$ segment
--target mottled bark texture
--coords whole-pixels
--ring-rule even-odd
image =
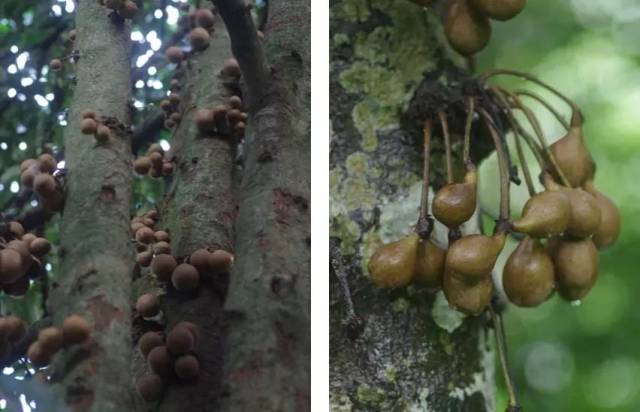
[[[225,103],[237,87],[232,80],[221,75],[224,60],[231,57],[230,42],[223,23],[219,20],[210,45],[205,51],[191,55],[182,79],[180,92],[185,112],[172,140],[172,150],[176,158],[177,170],[171,183],[169,192],[162,206],[160,226],[171,233],[172,254],[185,257],[200,248],[221,249],[233,252],[232,226],[235,209],[232,187],[234,145],[230,138],[202,136],[191,118],[197,109],[214,107]],[[195,351],[201,367],[197,380],[190,382],[171,382],[166,390],[158,410],[170,412],[181,410],[199,412],[217,410],[216,401],[220,394],[222,371],[222,353],[221,336],[223,300],[226,292],[227,279],[218,278],[205,281],[195,294],[179,293],[170,285],[161,299],[168,330],[181,321],[190,321],[199,326],[200,339]]]
[[[281,1],[273,0],[268,2],[269,16],[265,29],[264,54],[270,68],[266,83],[260,83],[248,90],[251,101],[248,127],[244,147],[244,165],[241,185],[238,191],[239,213],[235,223],[237,260],[232,274],[226,307],[230,320],[225,345],[225,380],[229,393],[222,410],[235,411],[305,411],[310,409],[310,99],[310,5],[308,0]],[[257,68],[247,66],[247,60],[240,58],[243,46],[229,31],[244,75]],[[223,14],[226,22],[232,21],[229,15]],[[254,80],[260,76],[251,73]]]
[[[130,336],[130,293],[133,252],[129,232],[129,211],[131,191],[130,145],[125,126],[129,121],[129,29],[126,24],[114,22],[108,15],[109,11],[95,1],[80,1],[76,12],[77,48],[81,57],[76,66],[77,83],[64,136],[66,165],[69,170],[66,180],[66,202],[61,225],[61,265],[58,276],[52,280],[52,288],[48,306],[58,326],[68,314],[77,313],[86,317],[93,325],[91,342],[84,345],[69,348],[55,359],[52,375],[61,399],[74,411],[127,411],[133,397],[132,381],[126,376],[131,361],[132,347]],[[100,144],[91,136],[82,135],[79,128],[81,112],[91,108],[111,126],[112,137],[108,142]]]
[[[332,276],[330,294],[330,399],[332,411],[494,411],[493,355],[488,346],[484,318],[463,318],[449,309],[442,295],[416,286],[392,291],[376,289],[371,283],[366,266],[368,259],[379,245],[396,240],[409,233],[417,221],[420,195],[422,167],[420,123],[415,94],[429,84],[447,83],[448,73],[457,69],[445,45],[440,23],[434,11],[421,8],[406,0],[335,0],[331,6],[331,121],[332,127],[330,164],[331,200],[331,235],[339,241],[343,256],[341,269],[346,272],[357,315],[364,319],[364,328],[358,336],[345,323],[347,312],[337,279]],[[436,138],[432,169],[436,181],[441,181],[443,172],[441,148]],[[437,227],[440,238],[445,233]]]

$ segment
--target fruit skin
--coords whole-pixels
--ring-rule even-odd
[[[8,284],[13,283],[26,273],[25,264],[22,256],[18,251],[10,249],[0,250],[0,279],[1,283]]]
[[[464,56],[470,56],[485,48],[489,41],[491,34],[491,26],[488,19],[473,9],[463,0],[457,0],[451,6],[448,13],[445,24],[445,34],[452,48]]]
[[[63,65],[62,61],[59,59],[52,59],[50,62],[50,67],[52,71],[58,71],[62,69]]]
[[[621,226],[621,220],[619,210],[613,201],[596,189],[592,181],[587,181],[584,186],[585,190],[593,195],[601,211],[601,220],[600,224],[594,233],[592,239],[597,248],[600,250],[604,249],[610,246],[615,242],[619,235]]]
[[[147,359],[149,366],[151,370],[159,375],[164,376],[170,375],[172,371],[173,367],[173,363],[169,352],[166,346],[155,346],[149,353]]]
[[[209,254],[208,261],[208,265],[211,272],[216,273],[227,273],[230,271],[234,261],[234,255],[222,249],[219,249]]]
[[[98,123],[92,118],[85,118],[81,121],[80,125],[80,129],[83,134],[90,135],[96,133],[98,127]]]
[[[208,9],[200,9],[195,12],[195,20],[198,26],[205,28],[209,28],[213,26],[215,21],[213,13]]]
[[[542,238],[558,235],[564,233],[567,229],[571,220],[571,206],[569,200],[565,194],[558,191],[545,190],[530,197],[525,204],[521,217],[512,223],[512,230],[522,233],[525,233],[533,237]]]
[[[527,236],[519,242],[518,246],[509,257],[503,269],[503,287],[510,301],[517,306],[526,307],[535,307],[547,300],[554,291],[555,273],[552,259],[538,240]]]
[[[205,49],[209,46],[210,36],[206,29],[199,27],[195,27],[189,34],[189,39],[190,43],[195,50],[201,51]]]
[[[163,389],[163,384],[162,379],[159,375],[155,374],[151,374],[140,377],[136,382],[136,389],[142,398],[147,402],[151,402],[155,401],[159,399],[162,393]]]
[[[223,66],[223,70],[222,70],[224,75],[235,78],[240,78],[241,76],[241,70],[238,61],[234,58],[229,58],[224,61]]]
[[[195,289],[199,286],[200,278],[199,273],[195,267],[189,264],[184,264],[184,263],[177,266],[174,270],[171,276],[171,280],[174,287],[179,291],[190,291]]]
[[[140,337],[138,344],[141,354],[146,358],[152,349],[159,346],[163,346],[163,339],[161,335],[157,332],[150,331],[152,332],[147,332]]]
[[[437,220],[441,222],[450,228],[456,228],[469,219],[473,214],[476,208],[477,174],[474,168],[466,173],[465,178],[463,183],[454,183],[446,185],[439,190],[434,197],[432,204],[432,211]]]
[[[49,364],[51,360],[51,355],[47,353],[43,350],[41,345],[38,340],[30,345],[27,352],[27,356],[36,367],[43,367]]]
[[[493,284],[491,276],[487,275],[478,282],[471,285],[445,273],[443,285],[443,291],[450,306],[456,310],[471,315],[479,315],[486,309],[490,302],[493,294]]]
[[[492,19],[503,21],[511,19],[520,13],[524,8],[526,4],[526,0],[469,0],[469,4],[479,12],[484,15]]]
[[[550,250],[555,267],[556,273],[556,283],[560,296],[566,300],[573,301],[584,298],[594,286],[597,279],[599,260],[598,252],[592,240],[590,239],[574,240],[562,239],[556,242],[550,243]]]
[[[492,236],[488,236],[477,234],[464,236],[451,244],[447,252],[445,260],[445,277],[454,277],[462,281],[469,283],[474,283],[482,281],[485,277],[489,276],[492,271],[498,256],[504,246],[507,236],[503,233],[498,233]]]
[[[153,294],[147,293],[140,296],[136,302],[135,306],[136,310],[142,317],[146,318],[150,318],[155,316],[159,313],[160,309],[160,302],[157,296]]]
[[[167,336],[166,341],[167,349],[173,354],[178,355],[185,354],[193,349],[194,345],[194,338],[192,333],[187,327],[182,326],[180,327],[175,327]]]
[[[571,217],[569,226],[567,230],[568,234],[577,237],[582,238],[590,236],[599,228],[601,221],[601,210],[595,197],[589,193],[579,188],[574,189],[564,189],[563,191],[568,197],[571,207]]]
[[[175,371],[177,376],[181,379],[193,379],[198,375],[200,367],[199,363],[196,357],[192,355],[184,355],[176,359],[175,366]]]
[[[170,280],[173,272],[177,265],[177,263],[174,257],[170,255],[157,255],[153,260],[151,264],[151,270],[155,273],[159,280],[166,282]]]
[[[579,187],[588,179],[592,178],[594,169],[592,159],[588,149],[584,141],[582,130],[582,124],[579,113],[573,113],[570,128],[567,134],[552,144],[549,148],[550,152],[557,162],[560,168],[572,187]]]
[[[429,239],[420,241],[418,248],[414,276],[414,281],[432,287],[441,286],[444,272],[444,266],[446,251],[442,249],[431,240]]]
[[[143,156],[138,158],[133,161],[133,167],[135,172],[140,175],[144,175],[148,174],[149,170],[151,167],[151,161],[148,156]]]
[[[415,270],[419,236],[414,233],[402,239],[385,245],[377,249],[368,262],[368,268],[372,280],[377,287],[382,288],[395,288],[408,285],[412,278]]]
[[[48,327],[41,330],[38,335],[38,342],[40,342],[41,348],[46,354],[52,355],[59,351],[63,345],[63,334],[60,328],[54,327]]]
[[[82,344],[88,340],[90,335],[90,324],[86,319],[78,315],[71,315],[64,319],[62,329],[65,346],[66,345]]]

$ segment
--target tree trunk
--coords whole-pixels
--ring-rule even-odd
[[[131,192],[130,145],[128,133],[130,84],[129,77],[129,29],[127,24],[113,21],[106,8],[93,1],[80,1],[76,13],[77,47],[81,56],[76,66],[77,83],[64,137],[66,166],[69,170],[66,180],[66,202],[61,227],[61,266],[58,277],[52,281],[52,289],[48,305],[54,316],[55,324],[60,326],[65,316],[75,312],[86,317],[93,323],[91,343],[67,350],[55,360],[53,378],[62,392],[61,397],[72,411],[101,411],[128,410],[133,398],[132,382],[122,374],[129,371],[132,354],[130,335],[130,310],[131,276],[134,262],[129,230],[129,212]],[[92,109],[111,126],[111,139],[105,143],[97,143],[94,137],[81,134],[79,126],[82,110]]]
[[[422,172],[422,159],[420,126],[426,113],[419,113],[416,93],[427,85],[445,84],[460,71],[446,49],[441,26],[434,11],[421,8],[406,0],[339,0],[331,4],[331,117],[332,127],[330,164],[331,200],[331,236],[337,239],[342,256],[335,271],[346,274],[356,313],[364,322],[364,329],[354,328],[354,317],[350,316],[337,278],[332,276],[330,294],[330,399],[332,411],[494,411],[493,353],[489,350],[484,318],[464,318],[449,308],[442,294],[413,286],[400,290],[383,290],[375,288],[369,279],[367,261],[379,245],[399,239],[410,232],[418,217]],[[432,159],[432,173],[436,183],[442,181],[443,170],[442,155],[435,147]],[[439,227],[435,227],[439,237],[445,232]]]
[[[238,191],[239,213],[235,223],[237,260],[232,274],[226,308],[230,316],[230,324],[225,346],[225,384],[229,386],[229,395],[222,410],[235,411],[305,411],[310,409],[310,98],[310,4],[308,0],[282,1],[269,1],[268,21],[265,28],[264,55],[270,67],[265,83],[259,84],[262,73],[254,73],[260,66],[247,66],[248,56],[242,54],[240,39],[232,37],[234,51],[249,87],[250,113],[244,148],[245,155],[241,187]],[[230,28],[225,2],[215,2]]]

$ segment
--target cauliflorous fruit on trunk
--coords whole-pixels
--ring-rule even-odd
[[[417,282],[432,287],[441,286],[444,270],[444,266],[446,251],[442,249],[431,240],[429,239],[420,241],[418,248],[415,268],[414,279]]]
[[[493,283],[490,275],[487,275],[475,284],[469,284],[455,277],[445,273],[443,284],[443,291],[450,306],[454,309],[469,315],[479,315],[487,308],[491,300],[493,293]]]
[[[43,367],[49,364],[51,360],[51,354],[44,351],[39,341],[36,341],[30,345],[27,352],[27,356],[34,366],[39,367]]]
[[[38,157],[39,166],[42,173],[53,173],[57,167],[57,162],[51,154],[45,153]]]
[[[557,162],[560,168],[572,187],[578,187],[593,176],[593,162],[589,151],[585,143],[582,128],[582,122],[579,113],[574,113],[572,117],[570,128],[566,135],[555,142],[549,147],[551,153]]]
[[[28,244],[30,252],[34,255],[39,257],[47,254],[51,249],[51,244],[47,239],[43,238],[37,237]]]
[[[492,236],[476,234],[464,236],[454,242],[450,245],[445,258],[445,276],[455,277],[458,280],[472,284],[481,281],[491,274],[498,256],[504,246],[507,236],[503,233],[498,233]]]
[[[412,278],[416,268],[417,252],[419,240],[419,236],[414,233],[402,239],[385,245],[377,249],[368,262],[368,268],[372,280],[378,288],[396,288],[408,285]]]
[[[539,240],[526,236],[518,245],[509,257],[503,270],[503,287],[510,301],[520,307],[535,307],[547,300],[553,294],[555,279],[555,272],[552,260],[544,247],[540,244]]]
[[[513,18],[522,11],[526,4],[526,0],[469,0],[470,5],[483,15],[495,20],[505,21]]]
[[[209,32],[205,29],[200,27],[196,27],[190,32],[189,36],[189,40],[191,45],[195,50],[200,51],[204,50],[209,46],[210,40],[210,36]]]
[[[149,170],[151,167],[151,162],[148,156],[143,156],[134,160],[133,165],[134,170],[137,174],[141,175],[145,175],[148,174]]]
[[[176,259],[173,256],[164,254],[166,255],[159,255],[154,258],[151,264],[151,269],[161,281],[168,282],[171,278],[172,273],[176,269],[177,265]]]
[[[136,382],[136,389],[142,398],[147,402],[152,402],[158,400],[162,394],[163,388],[163,382],[161,377],[157,374],[150,374],[140,377]]]
[[[177,358],[175,364],[175,371],[177,376],[181,379],[187,380],[195,378],[199,373],[200,366],[198,360],[195,356],[191,355],[184,355]]]
[[[58,71],[62,69],[63,65],[61,60],[59,59],[52,59],[49,65],[52,71]]]
[[[157,296],[151,293],[147,293],[140,296],[136,302],[135,308],[138,313],[143,317],[148,318],[156,316],[160,310],[160,302]]]
[[[551,252],[555,267],[556,277],[556,282],[559,294],[566,300],[573,301],[581,299],[585,297],[596,283],[599,263],[599,257],[596,247],[591,239],[573,240],[563,239],[555,243]]]
[[[13,283],[26,273],[25,263],[22,256],[18,251],[10,249],[0,250],[0,283],[7,284]]]
[[[476,206],[477,174],[474,168],[466,173],[464,183],[456,183],[448,184],[443,187],[435,194],[432,205],[433,213],[437,220],[441,222],[450,228],[456,228],[469,219],[474,213]]]
[[[40,173],[35,177],[33,185],[35,191],[39,196],[43,197],[47,197],[56,191],[57,185],[55,179],[52,175],[44,173]]]
[[[38,335],[38,342],[40,342],[41,347],[47,354],[52,355],[59,351],[63,345],[63,333],[59,328],[55,327],[48,327],[41,330]]]
[[[597,248],[601,250],[606,248],[613,244],[619,236],[621,225],[620,213],[614,202],[595,188],[592,181],[585,182],[585,190],[592,194],[595,198],[601,212],[601,220],[600,224],[593,235],[592,239]]]
[[[142,355],[146,358],[152,349],[158,346],[163,346],[163,338],[158,332],[150,331],[142,335],[138,343],[138,346]]]
[[[222,249],[219,249],[209,254],[209,268],[212,273],[226,273],[230,272],[232,266],[234,261],[234,255]]]
[[[179,291],[190,291],[196,289],[199,285],[200,280],[200,276],[196,268],[192,265],[183,263],[177,266],[174,270],[171,276],[171,280],[174,287]]]
[[[513,222],[512,227],[514,231],[527,234],[533,237],[542,238],[558,235],[564,233],[567,229],[571,220],[571,206],[568,198],[562,193],[558,191],[545,190],[530,197],[525,204],[521,217]]]
[[[166,376],[170,375],[173,369],[173,362],[171,358],[170,354],[166,346],[155,346],[149,353],[147,357],[147,361],[151,370],[161,376]]]
[[[194,346],[194,338],[190,330],[185,327],[174,327],[168,334],[166,340],[166,344],[168,349],[172,354],[179,355],[184,354],[192,350]]]
[[[195,20],[197,25],[204,28],[208,29],[214,26],[214,16],[210,9],[200,9],[195,12]]]
[[[83,134],[90,135],[95,134],[97,130],[98,126],[98,124],[95,119],[91,118],[83,118],[80,124],[80,129]]]
[[[88,321],[83,317],[79,315],[71,315],[64,319],[62,328],[63,336],[65,345],[70,345],[81,344],[85,342],[89,339],[91,329]]]
[[[236,78],[240,78],[241,76],[241,72],[240,67],[238,61],[234,58],[229,58],[224,61],[223,66],[223,74],[230,77]]]
[[[465,0],[456,0],[450,7],[445,24],[445,33],[451,47],[459,53],[465,56],[470,56],[484,49],[488,43],[491,35],[491,26],[488,18],[479,13],[468,5]]]

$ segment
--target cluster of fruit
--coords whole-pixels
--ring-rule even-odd
[[[182,115],[180,111],[180,105],[181,97],[179,93],[180,85],[178,79],[172,79],[170,88],[171,92],[168,97],[160,102],[160,107],[164,113],[165,119],[164,126],[168,129],[172,129],[178,125],[182,119]]]
[[[248,117],[247,113],[242,111],[243,100],[238,96],[231,96],[228,100],[226,104],[217,106],[212,109],[208,109],[204,108],[197,110],[192,119],[202,134],[213,134],[217,136],[234,136],[240,140],[244,134]]]
[[[165,152],[163,148],[158,144],[152,144],[148,149],[146,155],[139,157],[133,161],[133,168],[136,173],[140,175],[148,175],[152,177],[157,178],[164,176],[170,176],[174,173],[175,167],[170,152]]]
[[[136,386],[138,392],[148,403],[157,400],[161,395],[166,382],[174,377],[184,381],[194,380],[199,375],[200,365],[198,359],[194,353],[200,338],[199,328],[194,323],[184,321],[176,324],[166,336],[158,332],[146,332],[139,340],[138,344],[140,352],[146,359],[151,372],[137,379]]]
[[[13,315],[0,317],[0,366],[8,366],[7,363],[11,361],[11,356],[14,344],[21,341],[24,337],[26,333],[26,326],[23,320],[18,317]]]
[[[22,162],[20,166],[20,170],[21,174],[20,179],[22,185],[27,188],[34,190],[39,197],[41,205],[46,209],[52,211],[58,211],[62,209],[64,202],[64,196],[61,184],[57,178],[57,163],[55,159],[52,155],[46,153],[41,155],[36,159],[27,159]]]
[[[51,361],[53,356],[62,349],[69,346],[83,344],[90,338],[90,325],[86,319],[78,315],[71,315],[64,320],[61,328],[53,326],[40,330],[37,340],[30,345],[27,352],[27,356],[34,366],[39,367],[47,366]]]
[[[138,11],[138,8],[136,4],[133,0],[98,0],[99,4],[104,6],[117,12],[122,18],[127,19],[133,19]]]
[[[51,60],[49,64],[49,68],[54,72],[59,71],[63,68],[63,61],[69,60],[73,62],[75,58],[75,54],[65,58],[55,58]],[[75,43],[77,33],[75,29],[71,29],[68,34],[68,39],[71,44]]]
[[[37,236],[31,233],[26,233],[22,225],[17,222],[9,222],[9,232],[6,238],[0,237],[0,284],[4,292],[9,295],[16,296],[22,296],[28,291],[30,280],[43,276],[43,269],[42,258],[50,251],[51,246],[48,240]]]
[[[470,56],[484,49],[490,40],[491,32],[491,26],[490,19],[502,21],[511,19],[521,12],[526,4],[526,0],[456,0],[451,3],[445,22],[445,33],[451,47],[459,53],[465,56]]]
[[[100,143],[105,143],[109,141],[112,135],[111,130],[105,123],[105,119],[103,118],[99,119],[95,111],[91,110],[85,110],[82,114],[82,119],[80,123],[80,129],[83,134],[88,135],[94,135],[95,139]]]
[[[449,245],[445,251],[430,239],[430,229],[424,232],[417,225],[416,232],[398,241],[381,246],[369,260],[368,267],[373,282],[380,287],[391,288],[402,287],[414,281],[433,287],[441,287],[450,305],[459,311],[476,315],[484,312],[494,294],[492,271],[510,232],[526,235],[507,260],[503,273],[504,291],[513,304],[529,307],[536,306],[547,300],[556,289],[562,298],[571,301],[582,299],[595,284],[598,270],[598,250],[610,246],[616,239],[620,231],[620,216],[617,208],[611,200],[595,189],[593,182],[595,166],[583,138],[581,116],[575,108],[566,134],[552,145],[538,149],[541,153],[545,150],[546,162],[540,154],[541,178],[546,190],[536,194],[531,184],[527,181],[531,195],[524,207],[521,218],[511,221],[508,216],[509,178],[506,158],[507,151],[502,148],[498,134],[487,112],[480,107],[479,112],[487,117],[486,123],[493,135],[501,165],[501,212],[494,235],[471,234],[459,237],[458,227],[472,216],[476,208],[476,169],[466,157],[467,172],[463,182],[451,182],[441,188],[434,197],[431,208],[435,218],[450,229]],[[474,110],[468,113],[468,128],[471,124]],[[465,153],[469,134],[467,129],[465,133]],[[425,151],[425,171],[428,163],[428,151]],[[427,145],[427,130],[425,126],[425,148]],[[446,147],[447,132],[443,124]],[[424,184],[428,186],[428,173]],[[523,162],[527,177],[529,172]]]

